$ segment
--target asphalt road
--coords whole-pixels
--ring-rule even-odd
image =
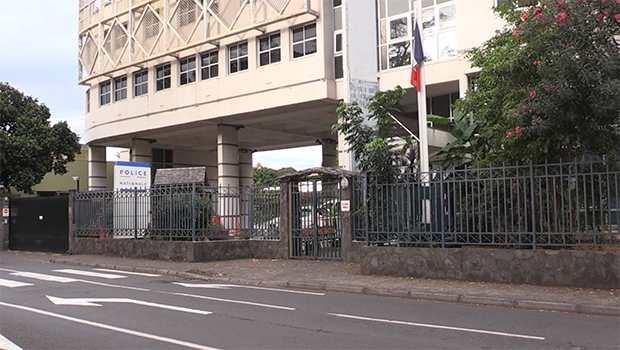
[[[617,349],[620,345],[620,323],[618,317],[596,316],[483,307],[341,293],[327,293],[245,286],[225,285],[175,279],[170,277],[33,262],[7,258],[0,261],[0,335],[0,349],[89,349],[368,349]]]

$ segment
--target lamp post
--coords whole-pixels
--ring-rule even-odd
[[[79,188],[79,180],[80,180],[79,176],[73,176],[72,178],[75,182],[76,180],[76,189],[79,193],[80,186]]]

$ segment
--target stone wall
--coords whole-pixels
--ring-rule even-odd
[[[75,254],[88,254],[145,259],[191,262],[198,262],[241,259],[255,258],[259,259],[288,258],[288,248],[278,241],[233,240],[229,241],[196,242],[162,241],[151,240],[80,238],[73,238],[70,243],[70,251]]]
[[[472,248],[468,249],[456,248],[443,249],[439,248],[411,248],[376,246],[361,246],[360,250],[361,272],[366,275],[384,275],[422,278],[443,279],[541,285],[548,286],[563,286],[597,288],[620,288],[620,252],[556,250],[519,250]]]

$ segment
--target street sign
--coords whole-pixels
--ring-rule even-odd
[[[2,211],[2,217],[9,217],[10,215],[9,208],[3,208]]]
[[[341,212],[349,212],[350,210],[350,200],[342,200],[341,203]]]

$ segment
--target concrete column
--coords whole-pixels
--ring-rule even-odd
[[[338,144],[337,141],[330,139],[321,140],[322,146],[322,167],[338,167],[338,153],[337,148]]]
[[[369,23],[376,23],[376,0],[343,0],[344,13],[343,38],[345,53],[343,66],[344,72],[344,101],[348,103],[357,102],[366,111],[367,98],[375,94],[378,89],[377,74],[377,35],[375,26],[369,25]],[[338,134],[338,165],[347,170],[358,171],[354,159],[352,151],[348,151],[349,147],[344,140],[345,135]]]
[[[251,150],[243,149],[239,149],[239,180],[241,186],[253,186],[253,168],[252,164],[253,160],[253,155]]]
[[[106,152],[106,147],[104,146],[89,145],[89,152],[88,175],[88,189],[92,191],[93,190],[107,190],[107,175]]]
[[[131,156],[131,162],[139,162],[151,164],[152,157],[152,153],[150,140],[144,139],[132,139]]]
[[[241,228],[244,229],[250,229],[250,217],[252,212],[251,193],[251,187],[253,183],[252,150],[244,149],[239,149],[239,178],[242,194],[240,198],[240,206]]]
[[[237,125],[218,125],[217,151],[218,157],[218,184],[219,188],[218,213],[220,217],[220,222],[225,228],[229,230],[229,235],[234,237],[236,231],[240,226],[239,195],[238,191],[239,187],[239,158],[238,135]]]

